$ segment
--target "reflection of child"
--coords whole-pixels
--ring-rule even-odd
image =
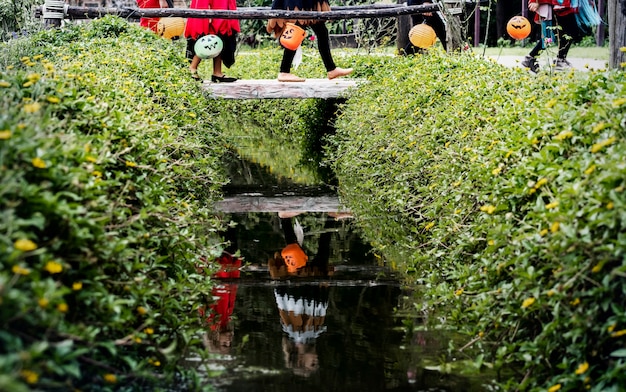
[[[234,309],[238,284],[222,281],[215,285],[211,292],[214,301],[209,307],[208,312],[203,308],[199,309],[201,317],[206,317],[205,320],[210,329],[208,336],[207,346],[211,352],[222,354],[228,354],[232,345],[234,334],[234,330],[231,317]],[[236,249],[236,237],[233,229],[229,229],[226,235],[230,238],[228,247],[216,261],[219,265],[219,270],[213,274],[213,278],[221,280],[236,279],[240,277],[241,259],[233,255],[234,249]]]

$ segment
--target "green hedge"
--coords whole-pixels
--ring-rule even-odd
[[[339,178],[342,197],[355,212],[368,239],[407,273],[411,282],[425,284],[425,310],[445,310],[449,326],[465,330],[485,351],[485,360],[498,369],[513,369],[515,376],[502,384],[508,389],[536,391],[619,391],[626,383],[626,87],[624,72],[575,72],[532,76],[520,69],[509,69],[468,56],[433,53],[422,56],[368,60],[369,82],[351,97],[339,117],[330,159]]]
[[[120,386],[168,385],[181,370],[177,362],[181,354],[197,345],[201,328],[197,310],[210,296],[211,281],[195,270],[199,257],[219,254],[220,238],[215,234],[222,224],[210,211],[224,180],[219,161],[224,143],[213,129],[214,116],[196,81],[189,78],[181,46],[111,16],[91,23],[52,30],[3,44],[0,59],[0,304],[0,389],[17,391],[31,389],[116,389]],[[177,381],[180,388],[194,383],[193,377]]]

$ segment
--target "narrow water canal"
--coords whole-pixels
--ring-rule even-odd
[[[188,358],[189,365],[197,367],[209,383],[219,391],[447,391],[483,391],[481,379],[439,372],[442,363],[450,360],[447,346],[451,336],[444,331],[413,328],[424,321],[413,305],[412,288],[401,285],[400,280],[362,240],[348,211],[342,210],[334,190],[329,186],[296,184],[284,179],[274,178],[268,169],[237,156],[230,156],[232,183],[224,188],[225,200],[217,206],[233,224],[225,236],[231,244],[220,260],[223,266],[219,284],[212,294],[216,302],[203,311],[207,322],[206,346],[210,352],[209,363],[196,358]],[[289,273],[291,261],[298,266],[304,256],[308,259],[307,267],[299,269],[296,275]],[[302,245],[289,247],[290,242]]]

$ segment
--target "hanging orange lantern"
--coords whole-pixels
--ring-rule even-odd
[[[293,23],[287,22],[283,31],[280,38],[280,44],[284,47],[291,50],[296,50],[300,45],[304,39],[306,35],[306,31],[300,27]]]
[[[185,19],[180,17],[167,17],[160,19],[157,25],[157,34],[162,37],[167,39],[171,39],[180,37],[183,35],[185,27]]]
[[[414,26],[409,32],[409,39],[411,43],[415,46],[419,48],[426,49],[430,47],[435,44],[437,38],[435,32],[433,28],[426,24],[422,23]]]
[[[527,38],[531,32],[531,25],[528,19],[522,16],[514,16],[508,21],[507,26],[507,33],[514,39],[519,40]]]

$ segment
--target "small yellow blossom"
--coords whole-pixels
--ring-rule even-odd
[[[548,297],[552,297],[555,293],[555,290],[551,289],[549,291],[548,289],[547,295]]]
[[[492,170],[492,175],[496,176],[499,175],[502,170],[502,169],[503,168],[499,167]]]
[[[550,230],[552,233],[556,233],[558,230],[559,232],[560,224],[559,222],[554,222],[551,226]]]
[[[34,384],[38,382],[38,378],[39,378],[38,374],[33,371],[25,369],[24,369],[20,371],[20,376],[29,384]]]
[[[536,300],[534,297],[530,297],[526,299],[525,299],[522,304],[521,307],[524,309],[529,307],[533,304],[534,304]]]
[[[81,290],[83,286],[82,282],[74,282],[72,285],[72,290],[77,291]]]
[[[555,200],[555,201],[546,205],[547,210],[548,209],[551,209],[555,208],[559,205],[559,201],[557,200]]]
[[[464,292],[463,288],[459,288],[461,289],[457,289],[455,292],[456,297],[457,296],[460,296]]]
[[[4,80],[0,80],[0,87],[4,88],[9,87],[12,85],[8,82]]]
[[[536,192],[536,188],[533,188],[529,189],[529,194],[534,194]]]
[[[588,369],[589,368],[589,364],[587,362],[583,362],[585,363],[580,364],[576,370],[575,369],[575,374],[578,375],[584,374]]]
[[[12,134],[13,133],[9,130],[4,130],[0,131],[0,140],[6,140],[10,138]]]
[[[573,306],[576,306],[580,304],[580,302],[581,302],[579,298],[577,298],[571,301],[570,300],[570,304]]]
[[[544,237],[542,236],[544,236],[548,233],[548,229],[543,229],[539,232],[540,236]]]
[[[38,157],[34,157],[31,162],[34,167],[42,169],[46,168],[46,163],[40,158]]]
[[[38,301],[38,305],[42,308],[46,308],[48,306],[49,302],[49,300],[45,298],[40,298]]]
[[[125,162],[126,166],[131,167],[136,167],[137,165],[136,163],[129,161],[127,161]]]
[[[41,104],[37,102],[33,102],[33,103],[26,104],[24,105],[22,110],[26,113],[30,114],[38,112],[41,108]]]
[[[584,173],[585,175],[589,175],[595,171],[596,167],[596,165],[591,165],[589,168],[584,171]]]
[[[603,266],[602,263],[600,263],[596,264],[592,269],[592,272],[595,273],[597,273],[601,271]]]
[[[622,329],[624,330],[621,330],[611,333],[611,337],[620,337],[626,335],[626,329]]]
[[[626,104],[626,98],[618,98],[612,102],[612,106],[616,108],[621,106],[625,104]]]
[[[12,272],[17,275],[27,275],[31,273],[30,269],[22,267],[18,265],[14,265],[12,268]]]
[[[66,313],[68,310],[68,305],[65,303],[61,303],[57,305],[57,310],[62,313]]]
[[[60,98],[53,96],[49,96],[48,98],[47,96],[47,102],[55,104],[60,103]]]
[[[488,214],[493,214],[493,213],[496,209],[496,207],[492,205],[485,205],[480,207],[480,210],[487,213]]]
[[[85,160],[89,162],[93,163],[97,162],[97,158],[93,156],[89,155],[85,157]]]
[[[56,274],[62,272],[63,268],[61,264],[55,261],[48,261],[45,266],[44,269],[50,273],[51,274]]]
[[[430,222],[425,226],[425,230],[430,230],[435,224],[435,222]]]
[[[102,177],[102,173],[99,171],[93,171],[92,174],[93,176],[98,178]]]
[[[556,392],[560,390],[562,386],[561,384],[556,384],[552,386],[548,389],[548,392]]]
[[[554,139],[561,141],[573,137],[573,132],[568,130],[569,131],[563,131],[554,137]]]
[[[489,246],[491,246],[495,245],[495,241],[493,240],[489,240],[488,243]]]
[[[31,251],[37,249],[37,245],[32,241],[28,239],[20,239],[16,241],[15,240],[14,247],[16,249],[24,252]]]
[[[138,306],[136,310],[137,310],[137,312],[141,315],[145,315],[147,313],[147,309],[146,308],[142,306]]]
[[[591,153],[595,153],[599,151],[605,147],[610,145],[614,143],[616,140],[615,136],[594,144],[591,148]]]
[[[546,108],[551,108],[557,103],[557,99],[553,98],[549,100],[545,105]]]
[[[608,210],[612,210],[614,207],[614,203],[612,202],[608,202],[606,206],[606,207]]]
[[[538,180],[534,187],[537,188],[538,188],[544,185],[548,182],[547,178],[542,178]]]
[[[601,131],[607,127],[608,125],[604,122],[600,122],[593,127],[592,132],[594,134],[595,134]]]
[[[149,327],[148,327],[144,329],[144,332],[149,335],[153,334],[154,332],[153,328]]]
[[[141,338],[136,336],[136,337],[133,338],[136,343],[141,343],[142,341],[142,339]]]
[[[617,324],[611,324],[611,325],[607,327],[607,331],[610,332],[611,332],[615,329],[616,325]]]
[[[108,373],[103,376],[104,380],[108,383],[113,384],[117,382],[117,379],[116,375],[109,373]]]
[[[156,360],[154,362],[153,360],[153,365],[157,367],[159,367],[161,365],[160,361]]]
[[[34,56],[33,55],[33,60],[39,60],[43,58],[44,56],[43,54],[39,54]]]

